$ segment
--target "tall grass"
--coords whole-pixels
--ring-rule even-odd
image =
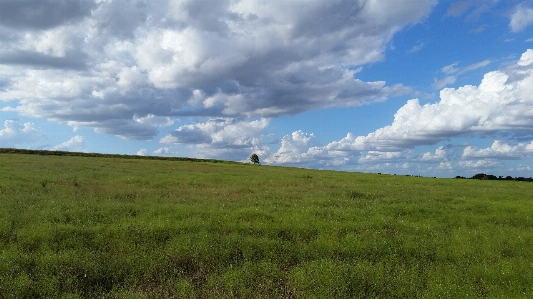
[[[125,159],[111,159],[103,157],[70,157],[2,154],[0,160],[0,298],[414,298],[531,298],[533,294],[533,257],[530,253],[533,243],[533,185],[519,182],[439,179],[336,172],[222,163]]]

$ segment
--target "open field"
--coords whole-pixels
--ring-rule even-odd
[[[0,298],[529,298],[533,298],[533,184],[524,182],[441,179],[323,171],[229,163],[155,160],[121,158],[0,154]]]

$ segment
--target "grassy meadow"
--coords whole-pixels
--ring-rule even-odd
[[[230,163],[154,160],[120,158],[0,154],[0,298],[533,298],[533,184],[521,182],[443,179],[324,171]]]

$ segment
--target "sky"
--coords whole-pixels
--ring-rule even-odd
[[[0,0],[0,147],[11,148],[218,159],[245,162],[255,152],[262,164],[332,170],[445,177],[472,176],[477,173],[531,178],[533,170],[533,0],[468,0],[460,1],[406,0],[31,0]]]

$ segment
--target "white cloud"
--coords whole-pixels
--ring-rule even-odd
[[[436,162],[443,161],[440,163],[447,161],[449,156],[451,155],[452,151],[449,150],[444,148],[444,146],[439,146],[435,151],[435,153],[427,152],[421,155],[417,160],[423,162]]]
[[[503,166],[500,162],[492,160],[481,160],[473,161],[467,160],[469,161],[460,161],[456,164],[461,168],[469,169],[486,168],[490,168]]]
[[[461,163],[456,163],[451,145],[437,147],[434,152],[426,152],[413,157],[415,146],[430,145],[455,137],[478,134],[488,137],[502,133],[510,138],[528,138],[528,133],[533,127],[533,50],[527,50],[516,64],[501,70],[487,73],[478,86],[464,86],[457,89],[449,88],[441,90],[439,103],[420,105],[418,98],[411,100],[398,110],[392,124],[379,129],[365,136],[359,136],[349,133],[343,139],[321,146],[316,144],[314,135],[298,131],[283,137],[281,148],[266,159],[267,163],[280,164],[296,164],[308,167],[327,167],[335,165],[359,171],[382,170],[381,166],[398,168],[409,167],[411,172],[428,173],[429,168],[433,171],[449,174],[456,167],[463,168],[498,167],[502,165],[495,160],[500,158],[509,159],[516,157],[530,157],[531,144],[518,142],[505,152],[508,144],[497,140],[490,150],[465,146]],[[456,68],[456,63],[445,69],[451,72]],[[487,63],[482,62],[467,68],[472,69]],[[434,167],[427,167],[432,163],[439,163]]]
[[[512,32],[518,32],[523,30],[532,23],[533,23],[533,9],[529,7],[525,7],[524,5],[517,5],[515,9],[515,11],[511,16],[509,26]]]
[[[74,127],[92,127],[96,132],[115,135],[130,139],[153,139],[157,134],[157,126],[167,126],[182,116],[205,117],[273,117],[327,107],[361,105],[375,101],[384,101],[389,95],[409,92],[409,88],[401,85],[388,86],[384,81],[366,82],[354,78],[358,66],[382,60],[384,51],[395,33],[407,25],[423,21],[437,2],[433,0],[363,1],[261,1],[257,0],[223,1],[118,0],[106,1],[75,0],[71,1],[7,1],[0,13],[0,24],[4,33],[0,37],[0,62],[4,76],[10,79],[0,91],[0,99],[16,103],[10,110],[28,116],[66,123]]]
[[[373,151],[369,151],[357,161],[360,163],[373,163],[387,161],[394,161],[403,160],[406,158],[407,154],[406,152],[387,152]]]
[[[270,120],[265,118],[251,121],[239,120],[232,118],[220,118],[216,119],[210,119],[203,123],[196,123],[184,125],[171,132],[160,140],[161,143],[168,144],[187,144],[194,145],[194,154],[202,157],[207,156],[212,157],[223,156],[232,158],[235,160],[240,160],[250,152],[261,150],[265,130],[268,126]]]
[[[520,66],[529,66],[533,64],[533,50],[529,49],[529,50],[522,54],[520,59],[517,64]]]
[[[67,141],[60,144],[51,148],[51,150],[56,151],[67,151],[78,152],[82,152],[86,151],[85,146],[85,141],[83,137],[78,135],[73,137]]]
[[[289,135],[285,135],[281,140],[281,146],[277,152],[272,154],[271,156],[265,159],[265,162],[279,164],[298,164],[307,162],[321,154],[312,146],[316,145],[315,137],[313,133],[309,134],[299,130]]]
[[[516,171],[518,171],[525,172],[523,171],[531,172],[533,169],[531,166],[527,165],[521,165],[517,167],[516,166]]]
[[[164,148],[160,148],[154,151],[155,154],[162,155],[166,155],[170,153],[170,149],[167,147],[162,147]]]
[[[348,155],[344,152],[340,151],[329,151],[319,145],[314,134],[303,132],[301,129],[281,138],[281,146],[277,151],[268,155],[265,159],[265,164],[276,164],[297,165],[305,167],[318,168],[326,168],[335,167],[335,168],[349,164],[353,157],[353,155]]]
[[[418,99],[409,100],[406,104],[397,111],[392,124],[379,129],[365,136],[356,136],[349,134],[341,140],[330,143],[326,146],[326,150],[355,151],[375,150],[393,152],[411,148],[420,145],[431,145],[448,138],[475,133],[481,133],[485,134],[502,130],[533,130],[533,50],[527,50],[516,65],[499,71],[490,72],[485,75],[479,86],[464,86],[457,89],[449,88],[443,89],[440,93],[440,102],[421,106]]]
[[[136,154],[140,156],[146,156],[148,154],[148,150],[146,149],[140,149]]]
[[[350,160],[348,157],[338,157],[325,162],[324,165],[326,167],[339,167],[347,164]]]
[[[507,143],[500,140],[495,140],[490,148],[480,149],[475,146],[469,146],[465,148],[463,153],[462,158],[467,159],[481,158],[504,159],[514,159],[526,157],[533,156],[533,142],[529,143],[520,143],[513,145]]]
[[[269,123],[269,119],[264,118],[252,121],[241,121],[231,118],[221,118],[217,119],[210,119],[204,123],[197,123],[181,126],[176,130],[161,139],[161,143],[174,144],[207,144],[213,147],[224,148],[231,148],[250,147],[258,144],[261,136]]]
[[[446,162],[440,162],[438,166],[437,165],[437,169],[444,170],[449,170],[453,169],[452,163],[448,161]]]
[[[10,148],[30,144],[40,140],[45,136],[34,124],[29,122],[23,123],[16,119],[4,120],[4,129],[0,130],[0,147]]]
[[[174,156],[178,155],[178,152],[174,149],[167,147],[163,147],[154,151],[153,153],[157,155],[170,156]]]
[[[168,117],[159,117],[152,114],[150,114],[143,117],[138,117],[134,116],[133,120],[141,124],[148,124],[152,126],[159,126],[164,127],[171,126],[175,122]]]

